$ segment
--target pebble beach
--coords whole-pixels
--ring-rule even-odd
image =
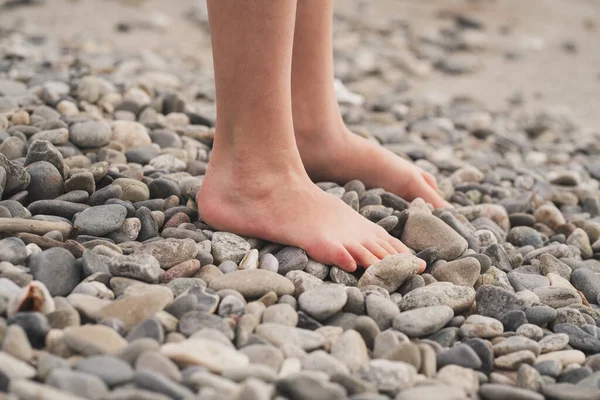
[[[443,25],[424,34],[405,20],[358,18],[369,4],[353,1],[335,12],[336,92],[346,124],[357,134],[376,142],[433,174],[443,195],[455,207],[437,210],[419,199],[411,201],[355,180],[343,183],[316,182],[318,186],[401,240],[428,266],[421,275],[415,257],[398,253],[352,273],[314,261],[301,249],[215,230],[199,216],[195,200],[210,161],[215,121],[214,83],[206,45],[193,57],[177,49],[130,48],[115,43],[139,32],[158,35],[177,24],[162,14],[124,15],[114,20],[112,41],[86,34],[69,40],[16,19],[0,20],[0,400],[391,400],[600,400],[600,128],[577,111],[544,105],[534,112],[517,88],[501,107],[492,107],[476,97],[436,91],[415,93],[415,82],[440,79],[460,79],[488,68],[486,55],[505,31],[491,27],[472,12],[442,13]],[[207,45],[208,28],[203,5],[192,4],[180,13]],[[0,1],[0,13],[39,12],[49,1]],[[561,53],[577,53],[577,43],[566,39],[558,45]],[[507,63],[518,63],[524,51],[501,52]],[[582,30],[598,29],[588,15],[582,17]],[[597,77],[588,77],[591,85],[600,85]],[[528,42],[521,49],[540,45]]]

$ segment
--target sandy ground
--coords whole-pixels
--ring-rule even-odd
[[[370,0],[365,10],[369,19],[384,20],[389,18],[408,20],[416,31],[425,33],[451,22],[444,15],[457,12],[472,16],[483,22],[489,41],[488,49],[480,55],[484,66],[480,71],[466,75],[452,76],[437,72],[425,79],[410,78],[411,85],[410,94],[418,95],[430,91],[444,92],[453,95],[468,95],[482,100],[492,108],[502,108],[515,93],[520,93],[528,109],[535,109],[545,106],[566,106],[571,109],[576,119],[589,128],[600,129],[600,0]],[[0,25],[25,24],[42,32],[50,32],[60,39],[99,38],[124,51],[158,50],[162,53],[178,54],[208,70],[212,68],[209,43],[206,27],[189,17],[189,11],[193,8],[194,0],[47,0],[40,5],[4,8],[0,10]],[[135,29],[127,33],[119,33],[115,27],[120,21],[130,22],[140,19],[154,19],[159,26],[166,17],[166,29]],[[358,0],[338,0],[335,8],[342,13]],[[565,51],[564,44],[567,40],[575,45],[575,52]],[[506,51],[519,55],[518,60],[509,60],[505,57]]]

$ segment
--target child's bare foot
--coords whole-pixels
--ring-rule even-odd
[[[439,208],[452,206],[438,193],[435,177],[408,161],[403,159],[390,151],[379,145],[350,132],[342,122],[331,124],[327,131],[323,127],[310,130],[302,129],[296,129],[296,138],[303,162],[310,177],[316,181],[334,181],[342,184],[353,179],[359,179],[368,187],[380,187],[409,200],[419,197]]]
[[[354,271],[358,265],[366,267],[389,254],[409,251],[401,242],[387,233],[384,229],[361,216],[339,199],[321,190],[312,183],[302,167],[297,152],[292,152],[277,160],[277,153],[272,153],[263,158],[257,156],[243,160],[236,159],[228,152],[216,148],[211,155],[211,161],[197,200],[201,218],[211,226],[217,229],[303,248],[313,259],[326,264],[333,264],[347,271]]]

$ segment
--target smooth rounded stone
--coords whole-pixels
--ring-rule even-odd
[[[146,184],[137,180],[128,178],[118,178],[113,181],[112,184],[120,187],[122,191],[120,199],[126,201],[137,202],[147,200],[150,198],[150,192]]]
[[[596,337],[588,333],[575,325],[567,323],[563,323],[557,324],[552,328],[555,333],[563,333],[568,335],[569,339],[569,345],[574,348],[589,353],[595,354],[600,352],[600,340]]]
[[[494,362],[494,365],[496,368],[510,370],[516,370],[522,363],[529,364],[533,364],[536,359],[536,355],[532,351],[526,350],[519,350],[521,351],[512,352],[508,354],[497,357]]]
[[[479,394],[483,400],[544,400],[544,396],[539,393],[521,388],[506,385],[496,384],[485,384],[480,387]]]
[[[470,315],[460,327],[460,335],[464,338],[470,338],[474,337],[485,338],[491,338],[502,335],[504,328],[502,323],[496,319],[479,315]]]
[[[137,388],[133,387],[122,386],[113,390],[104,396],[103,400],[168,400],[172,399],[169,396],[147,390]]]
[[[10,381],[9,392],[14,395],[19,399],[26,400],[34,400],[38,399],[51,400],[80,400],[84,399],[83,397],[57,389],[51,386],[24,379],[19,379]]]
[[[191,239],[171,239],[158,240],[144,244],[134,252],[151,255],[157,259],[162,269],[168,269],[183,262],[194,258],[198,252],[198,249],[195,242]]]
[[[544,333],[542,329],[538,326],[533,324],[524,324],[519,327],[516,331],[517,335],[526,337],[533,340],[539,341],[543,337]]]
[[[234,337],[234,332],[232,328],[225,319],[207,312],[193,310],[188,312],[181,317],[178,327],[178,331],[185,336],[188,337],[201,330],[207,328],[214,329],[221,332],[224,335],[231,341]]]
[[[573,305],[582,304],[582,300],[578,293],[575,289],[571,289],[562,287],[551,286],[549,287],[544,287],[536,288],[532,291],[539,297],[541,303],[556,309]]]
[[[21,239],[13,237],[8,237],[0,240],[0,261],[5,261],[10,263],[14,265],[23,265],[28,258],[27,249],[25,243]]]
[[[508,272],[507,276],[509,280],[515,291],[520,292],[518,291],[530,290],[532,291],[537,288],[546,287],[551,286],[548,278],[544,276],[538,275],[520,273],[512,271],[514,272]]]
[[[413,386],[417,375],[416,369],[410,364],[402,362],[397,362],[381,359],[376,359],[360,366],[356,374],[358,377],[370,383],[380,392],[390,396],[394,396],[398,393]]]
[[[143,321],[149,318],[161,310],[174,299],[172,293],[169,289],[159,286],[154,290],[150,290],[146,293],[143,292],[139,294],[131,295],[115,301],[99,310],[99,317],[104,318],[115,318],[120,320],[124,323],[126,332],[128,331]],[[154,285],[148,285],[148,289],[154,289]]]
[[[472,305],[475,300],[475,289],[464,286],[457,286],[450,283],[441,282],[431,284],[414,290],[404,296],[401,302],[401,307],[403,311],[437,305],[446,305],[451,307],[456,314],[466,310]]]
[[[581,257],[584,259],[588,259],[592,258],[593,254],[593,250],[591,246],[589,237],[585,231],[580,228],[576,228],[568,237],[566,243],[568,245],[574,246],[581,251]]]
[[[197,300],[196,310],[204,312],[211,314],[215,312],[218,306],[220,299],[219,295],[213,290],[205,287],[194,287],[189,290],[188,294],[195,296]]]
[[[346,287],[346,293],[348,298],[345,305],[343,309],[344,312],[352,313],[358,315],[362,315],[366,313],[366,300],[361,290],[355,287]]]
[[[14,324],[8,327],[2,341],[2,351],[3,351],[23,361],[28,361],[32,359],[33,355],[33,350],[25,332],[21,326]]]
[[[69,179],[65,180],[64,185],[65,191],[69,192],[77,190],[82,190],[90,194],[94,192],[96,188],[95,184],[95,180],[93,174],[88,171],[82,171],[80,172],[72,173]]]
[[[552,334],[546,336],[539,341],[541,348],[542,353],[547,353],[561,350],[565,348],[569,343],[569,336],[565,333],[558,333]]]
[[[182,375],[177,366],[168,358],[165,355],[158,352],[150,351],[145,351],[137,359],[135,363],[135,371],[148,371],[161,374],[176,382],[181,382],[182,378]]]
[[[537,357],[541,352],[541,345],[537,342],[523,336],[511,336],[502,341],[501,341],[493,345],[494,354],[498,357],[515,352],[527,350],[533,352]]]
[[[583,380],[583,379],[587,378],[591,376],[593,372],[591,368],[587,367],[580,367],[578,368],[572,368],[563,372],[558,378],[557,382],[564,383],[569,383],[576,384]],[[597,385],[593,388],[600,389]]]
[[[476,353],[479,358],[481,362],[481,366],[479,370],[486,374],[488,374],[492,372],[494,364],[494,357],[492,344],[487,340],[482,339],[478,338],[472,338],[468,339],[463,339],[462,343],[470,347]]]
[[[518,247],[529,246],[533,246],[534,248],[538,248],[543,247],[544,241],[540,233],[536,230],[530,227],[526,226],[518,226],[512,228],[509,232],[507,236],[507,240],[514,245]]]
[[[561,361],[557,360],[549,360],[541,361],[537,360],[533,366],[542,376],[557,377],[561,372],[563,368]]]
[[[433,399],[456,400],[462,400],[468,397],[464,389],[454,386],[442,384],[436,384],[434,385],[425,385],[407,389],[400,392],[395,398],[395,400],[403,400],[428,399],[435,400]],[[510,399],[513,400],[522,400],[520,399]],[[495,398],[489,400],[497,400]],[[526,400],[530,399],[522,399]]]
[[[135,217],[139,219],[141,224],[141,228],[138,234],[137,240],[141,242],[157,236],[159,231],[158,224],[154,218],[153,219],[152,212],[146,207],[141,206],[137,209],[135,213]]]
[[[439,353],[438,353],[436,358],[438,370],[448,365],[458,365],[465,368],[478,369],[482,367],[482,361],[474,350],[469,346],[465,344],[458,344]]]
[[[550,384],[542,386],[542,394],[549,400],[597,400],[600,396],[599,392],[597,388],[591,388],[565,383],[560,383],[558,384]]]
[[[176,363],[181,363],[204,366],[210,371],[216,373],[222,373],[224,370],[235,367],[242,367],[249,364],[248,356],[224,344],[211,340],[199,338],[194,338],[175,343],[167,343],[160,348],[160,352]]]
[[[502,316],[500,320],[504,327],[505,331],[510,332],[514,332],[522,325],[529,323],[524,312],[520,310],[514,310],[508,312]]]
[[[584,268],[580,268],[572,272],[571,277],[571,284],[578,290],[582,292],[587,300],[591,303],[598,303],[598,298],[600,294],[600,274],[595,273],[591,270]]]
[[[130,365],[134,365],[138,357],[143,353],[147,351],[158,351],[160,348],[160,344],[153,339],[149,338],[143,338],[135,340],[129,343],[118,352],[114,355],[118,358],[124,361]]]
[[[349,329],[344,332],[331,348],[331,355],[345,364],[351,372],[355,371],[361,366],[369,361],[369,354],[367,346],[361,334],[355,330]]]
[[[450,282],[456,285],[460,285],[464,286],[473,287],[480,275],[481,267],[477,259],[471,257],[467,257],[445,263],[438,266],[433,270],[432,275],[439,281],[446,282]]]
[[[130,330],[125,339],[130,342],[138,339],[143,338],[149,337],[155,340],[159,343],[163,343],[165,336],[164,329],[159,320],[155,318],[150,318],[143,321],[139,324]]]
[[[550,273],[555,273],[568,280],[569,280],[572,272],[571,268],[566,264],[552,255],[550,254],[544,254],[539,258],[540,262],[540,269],[543,275],[547,275]]]
[[[25,168],[30,178],[30,183],[28,187],[28,200],[33,202],[34,201],[49,199],[54,199],[64,193],[63,177],[56,167],[50,163],[45,161],[37,161],[29,165]]]
[[[433,306],[420,308],[402,312],[393,318],[393,328],[405,334],[410,337],[422,337],[433,333],[444,327],[455,315],[451,307],[443,305]]]
[[[179,197],[181,197],[181,190],[178,184],[170,179],[162,178],[157,178],[148,183],[148,187],[150,195],[150,198],[166,198],[172,195]],[[152,160],[156,160],[156,158]]]
[[[345,364],[328,353],[322,350],[317,350],[308,354],[302,361],[302,369],[306,371],[320,371],[326,373],[327,375],[340,374],[349,374],[349,369]]]
[[[375,295],[368,295],[365,302],[367,315],[373,319],[377,324],[380,330],[385,330],[392,326],[395,317],[400,314],[400,310],[394,302],[383,297]]]
[[[90,207],[79,214],[75,220],[75,226],[79,227],[79,231],[82,235],[103,236],[120,228],[123,224],[127,215],[127,209],[121,205],[115,204],[110,204],[108,205]]]
[[[69,251],[61,248],[50,248],[40,253],[32,255],[29,260],[28,265],[34,278],[44,284],[52,296],[66,296],[74,289],[81,280],[81,270],[76,264],[75,259]]]
[[[89,207],[88,205],[58,200],[39,200],[32,203],[28,206],[28,209],[32,214],[37,216],[38,214],[62,217],[68,219],[72,219],[74,215],[83,211]]]
[[[185,261],[172,267],[160,276],[160,283],[167,283],[174,279],[182,277],[193,277],[200,269],[200,262],[195,259]]]
[[[576,326],[583,326],[589,323],[596,322],[589,315],[590,321],[585,319],[586,314],[582,313],[578,310],[573,308],[567,307],[557,309],[557,317],[550,326],[553,327],[560,324],[572,324]]]
[[[557,318],[557,312],[554,308],[544,305],[539,306],[534,306],[526,309],[525,312],[528,321],[533,324],[540,326],[553,321]]]
[[[438,371],[436,378],[440,382],[462,388],[468,393],[476,393],[479,388],[479,379],[477,373],[471,369],[465,368],[458,365],[447,365]]]
[[[448,260],[453,260],[459,257],[467,248],[467,241],[449,226],[437,217],[422,213],[411,213],[404,226],[402,234],[400,238],[402,242],[412,249],[418,252],[428,248],[436,249],[439,259]]]
[[[298,323],[298,315],[295,310],[291,305],[287,304],[275,304],[266,308],[262,316],[262,323],[274,323],[292,326],[296,326]]]
[[[245,313],[245,301],[242,297],[242,299],[235,295],[228,295],[223,297],[219,305],[218,310],[218,314],[224,318],[232,317],[234,318],[238,318]]]
[[[117,276],[131,278],[150,283],[158,283],[160,277],[163,272],[156,258],[148,254],[138,253],[120,256],[110,260],[108,263],[108,267],[109,271],[113,276]]]
[[[283,350],[287,347],[288,348],[292,347],[297,351],[302,354],[302,359],[307,355],[303,350],[296,346],[285,345],[278,348],[272,345],[266,344],[251,344],[240,349],[239,352],[247,356],[251,365],[263,365],[276,372],[279,371],[285,358]],[[288,355],[288,357],[293,357],[292,355]]]
[[[167,285],[172,291],[175,297],[177,297],[184,292],[189,289],[193,287],[207,287],[206,282],[199,278],[176,278],[169,282]]]
[[[46,384],[53,386],[59,389],[87,399],[101,399],[104,394],[108,392],[108,388],[104,382],[96,376],[86,373],[78,371],[74,371],[67,369],[54,369],[48,377]]]
[[[339,268],[333,265],[330,269],[328,267],[329,276],[331,280],[335,283],[343,285],[347,287],[353,287],[358,285],[359,280],[354,275]],[[324,279],[326,278],[321,278]]]
[[[279,296],[287,294],[293,294],[295,289],[294,284],[288,279],[276,273],[267,270],[259,269],[254,270],[240,270],[219,276],[211,280],[209,286],[213,290],[218,291],[224,289],[234,289],[247,298],[258,298],[272,291]]]
[[[117,332],[110,328],[100,325],[85,325],[81,326],[68,327],[64,331],[64,339],[66,344],[75,351],[85,356],[108,355],[113,355],[125,347],[127,343]]]
[[[525,309],[525,301],[519,298],[515,294],[498,287],[489,285],[483,285],[477,289],[476,303],[477,307],[477,313],[481,315],[499,319],[505,314],[510,311],[521,311]]]
[[[219,264],[225,260],[229,260],[238,264],[251,249],[250,245],[246,240],[239,236],[228,232],[215,232],[212,237],[211,242],[211,252],[215,263]]]
[[[315,376],[313,371],[303,371],[290,374],[279,379],[275,382],[278,392],[293,400],[307,399],[322,400],[341,400],[347,398],[346,390],[339,384],[329,382],[320,378],[319,375]]]
[[[540,374],[537,369],[527,364],[522,364],[518,367],[517,374],[517,386],[521,388],[528,389],[535,392],[539,392],[544,378]]]
[[[259,264],[258,268],[277,273],[279,267],[279,263],[277,259],[274,255],[270,253],[265,253],[267,254],[262,255],[259,260]]]
[[[540,222],[546,225],[552,229],[554,229],[558,226],[566,223],[565,219],[559,209],[551,203],[549,203],[541,206],[536,209],[534,213],[534,216],[537,222]]]
[[[561,350],[557,351],[553,351],[542,354],[536,359],[538,363],[549,360],[554,360],[558,361],[562,363],[563,367],[565,367],[571,364],[577,364],[582,365],[585,361],[585,355],[582,351],[578,350]]]
[[[3,351],[0,351],[0,372],[4,375],[11,380],[22,379],[33,379],[37,373],[35,368],[30,365],[26,362],[19,359]]]
[[[110,356],[93,356],[79,361],[73,366],[75,370],[84,372],[99,377],[107,386],[112,387],[117,386],[129,382],[133,379],[133,371],[129,364],[118,358]]]
[[[361,335],[366,345],[369,349],[373,349],[376,337],[381,332],[376,322],[372,318],[367,316],[361,315],[355,321],[353,328],[356,331]]]
[[[308,264],[308,258],[305,251],[299,248],[290,246],[286,246],[277,252],[275,256],[278,261],[278,272],[283,275],[284,275],[291,271],[304,270]]]
[[[295,288],[294,293],[295,296],[298,296],[305,292],[305,291],[313,289],[323,284],[322,280],[314,276],[303,271],[298,270],[294,270],[287,273],[285,277],[292,282]]]
[[[358,287],[361,288],[371,285],[379,286],[385,289],[390,293],[395,291],[408,279],[417,274],[422,261],[413,255],[398,253],[397,254],[389,255],[383,259],[371,265],[364,273],[358,282]]]
[[[161,393],[167,395],[169,398],[177,400],[182,400],[193,397],[193,393],[190,389],[171,380],[167,377],[160,374],[148,371],[137,371],[134,375],[134,382],[137,387],[151,391]]]
[[[299,309],[319,321],[323,321],[341,311],[347,300],[347,294],[344,286],[335,284],[328,285],[322,285],[307,291],[306,291],[299,296],[298,301]]]
[[[112,124],[112,134],[111,139],[122,144],[124,148],[124,152],[141,147],[151,145],[151,139],[145,126],[137,122],[129,121],[114,121]]]
[[[220,271],[224,274],[227,274],[235,271],[238,270],[238,265],[234,262],[230,260],[226,260],[221,263],[220,263],[218,267]]]
[[[262,338],[276,346],[280,346],[284,344],[293,344],[307,351],[311,351],[322,347],[325,343],[324,337],[315,332],[308,330],[280,324],[274,323],[264,323],[257,326],[255,332],[258,336]]]

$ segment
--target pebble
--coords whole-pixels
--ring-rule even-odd
[[[296,247],[285,247],[276,253],[275,256],[278,261],[278,272],[283,275],[284,275],[291,271],[304,270],[308,263],[308,258],[305,251],[301,249]]]
[[[362,365],[357,372],[358,377],[370,383],[379,391],[390,396],[394,396],[401,391],[412,387],[417,375],[416,369],[412,365],[402,362],[397,362],[380,359],[376,359]]]
[[[48,385],[53,386],[60,390],[74,394],[83,398],[95,400],[101,399],[107,392],[108,388],[104,382],[97,377],[83,372],[69,370],[67,369],[54,369],[48,377],[46,382]]]
[[[450,282],[457,285],[472,287],[480,276],[481,268],[479,261],[472,257],[466,257],[454,261],[448,262],[438,266],[433,270],[432,275],[439,281],[446,282]]]
[[[319,348],[325,345],[324,339],[321,335],[312,331],[291,326],[273,323],[264,323],[256,327],[255,333],[262,338],[276,346],[280,346],[284,344],[292,344],[297,346],[306,351],[311,351]]]
[[[74,365],[74,369],[92,375],[96,376],[102,380],[107,386],[112,387],[120,385],[129,382],[133,379],[133,370],[126,362],[115,357],[109,356],[93,356],[79,361]]]
[[[458,365],[465,368],[478,369],[482,366],[482,361],[474,350],[469,346],[465,344],[458,344],[455,346],[445,350],[437,354],[437,367],[442,368],[448,365]]]
[[[241,237],[231,233],[225,232],[215,232],[212,237],[211,242],[211,252],[215,263],[218,264],[226,260],[230,260],[238,264],[249,251],[250,251],[251,247],[249,243]]]
[[[485,338],[491,338],[502,335],[504,328],[501,322],[494,318],[477,315],[470,315],[460,327],[460,335],[464,338],[470,338],[474,337]]]
[[[477,313],[481,315],[498,319],[510,311],[521,311],[525,309],[525,302],[512,293],[499,287],[488,285],[482,285],[477,291],[476,301],[477,309]]]
[[[176,363],[184,363],[203,366],[216,373],[220,373],[227,368],[244,366],[250,363],[247,356],[230,348],[230,347],[217,342],[199,338],[194,339],[189,339],[176,343],[167,343],[161,347],[160,352]]]
[[[304,292],[298,298],[298,303],[299,309],[318,321],[323,321],[341,311],[347,300],[347,295],[344,286],[340,285],[322,285]]]
[[[446,305],[451,307],[455,313],[459,313],[469,308],[475,302],[475,289],[463,286],[456,286],[449,283],[435,283],[413,290],[402,298],[401,305],[402,310],[408,310],[437,305]]]
[[[28,265],[34,278],[44,284],[52,296],[66,296],[74,289],[81,280],[81,270],[77,265],[74,256],[67,250],[58,247],[48,249],[40,253],[32,255],[29,260]]]
[[[390,255],[372,265],[367,269],[358,282],[358,288],[373,285],[379,286],[385,289],[390,293],[395,291],[408,279],[417,274],[421,261],[417,258],[411,255],[397,253],[399,254]]]
[[[415,251],[421,251],[427,248],[431,248],[435,249],[440,259],[449,260],[453,260],[459,257],[467,248],[467,241],[463,238],[455,231],[438,218],[422,213],[415,213],[410,215],[404,226],[401,241]]]
[[[115,331],[107,327],[100,325],[86,325],[82,326],[70,327],[64,330],[64,339],[67,345],[75,351],[85,356],[92,356],[108,354],[109,355],[115,354],[126,346],[127,342]]]
[[[516,387],[512,387],[507,385],[495,384],[485,384],[480,387],[480,391],[479,393],[484,400],[544,400],[544,396],[540,393],[536,393],[532,391]]]
[[[454,317],[454,313],[451,307],[444,305],[439,305],[415,309],[403,312],[394,317],[393,322],[393,328],[405,334],[410,337],[422,337],[437,332],[443,327]]]
[[[210,281],[209,287],[217,291],[224,289],[232,289],[237,291],[245,297],[250,298],[257,298],[262,296],[269,292],[273,291],[279,296],[287,294],[293,294],[295,290],[294,284],[288,279],[276,273],[267,270],[259,269],[254,270],[240,270],[227,274],[216,277]]]

